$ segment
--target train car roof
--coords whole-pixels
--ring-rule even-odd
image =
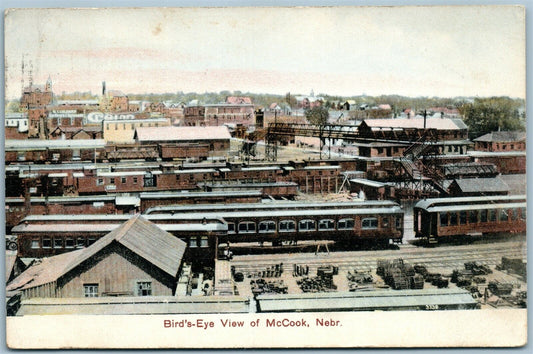
[[[463,205],[441,206],[431,207],[426,210],[429,212],[457,211],[475,210],[486,209],[497,209],[520,208],[526,208],[526,202],[522,202],[520,203],[506,203],[502,204],[494,203],[490,203],[470,205]]]
[[[414,208],[426,209],[439,205],[455,205],[459,203],[466,204],[471,203],[475,203],[477,204],[486,202],[487,203],[492,203],[509,201],[510,202],[523,200],[527,200],[525,195],[509,195],[507,196],[493,196],[471,197],[444,198],[438,198],[426,199],[422,200],[415,204]]]
[[[181,191],[179,192],[141,192],[139,195],[141,199],[148,199],[181,198],[195,198],[218,197],[228,197],[228,192],[185,192]],[[262,192],[259,188],[254,190],[238,191],[232,191],[231,196],[234,197],[242,197],[251,196],[258,197],[262,196]]]
[[[5,147],[6,151],[24,150],[49,149],[68,149],[91,148],[104,148],[106,143],[104,139],[80,139],[58,140],[51,140],[29,139],[22,140],[12,139],[5,140]]]
[[[372,208],[350,209],[303,210],[293,210],[269,211],[267,214],[263,211],[246,211],[224,212],[208,212],[204,213],[199,211],[194,212],[190,214],[156,214],[148,215],[147,219],[154,222],[167,219],[170,220],[183,218],[184,216],[191,215],[202,216],[208,219],[214,218],[239,217],[242,219],[246,218],[269,217],[292,217],[307,216],[311,217],[316,216],[335,216],[340,214],[345,215],[385,214],[403,214],[403,210],[399,207],[392,207],[388,208]]]
[[[123,224],[117,223],[115,224],[31,224],[27,225],[23,224],[15,226],[12,230],[13,233],[45,233],[49,234],[56,233],[73,233],[77,232],[90,233],[106,233],[111,231]],[[228,227],[226,223],[199,223],[197,224],[154,224],[158,227],[167,232],[199,232],[222,231],[227,231]]]
[[[233,209],[240,210],[251,210],[255,209],[259,210],[270,209],[293,209],[302,208],[307,210],[311,208],[326,208],[345,207],[349,209],[356,207],[383,206],[384,207],[398,206],[398,204],[392,201],[353,201],[351,202],[316,203],[286,202],[278,203],[274,202],[270,203],[223,204],[213,204],[183,205],[160,206],[148,208],[143,214],[149,214],[155,211],[160,211],[189,212],[192,210],[229,210]]]

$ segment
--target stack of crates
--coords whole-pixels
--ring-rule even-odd
[[[387,285],[396,290],[417,289],[423,289],[424,283],[423,277],[415,273],[414,269],[411,265],[406,263],[401,258],[390,261],[380,260],[377,261],[377,269],[376,273],[382,277]]]

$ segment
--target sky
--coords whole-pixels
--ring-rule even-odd
[[[101,92],[102,81],[106,81],[107,88],[127,93],[204,92],[234,91],[281,94],[289,92],[296,94],[320,93],[343,96],[394,94],[409,96],[449,97],[462,96],[507,96],[525,98],[526,74],[525,35],[525,13],[523,8],[514,6],[477,6],[419,7],[226,8],[64,9],[19,9],[8,12],[5,19],[6,99],[20,98],[22,85],[28,85],[30,65],[34,84],[43,84],[50,75],[55,93],[82,91]],[[24,57],[25,75],[20,69]]]

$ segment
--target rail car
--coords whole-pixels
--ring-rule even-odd
[[[425,239],[430,243],[438,243],[439,238],[480,234],[507,233],[517,233],[526,231],[526,198],[523,194],[519,196],[462,197],[458,198],[444,198],[426,199],[418,202],[413,208],[415,237]]]
[[[227,235],[219,237],[219,242],[271,242],[275,245],[279,245],[283,241],[296,242],[300,240],[332,240],[345,243],[358,244],[386,245],[392,242],[401,243],[403,236],[403,210],[394,202],[363,202],[361,203],[322,203],[320,207],[316,205],[306,206],[302,204],[281,204],[277,210],[278,204],[268,205],[243,206],[234,210],[226,207],[226,211],[216,206],[195,206],[194,211],[187,212],[185,208],[176,208],[179,212],[164,214],[156,213],[156,208],[152,209],[146,217],[158,223],[186,217],[198,216],[210,219],[217,217],[222,218],[228,225]]]

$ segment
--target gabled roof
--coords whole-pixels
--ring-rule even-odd
[[[424,118],[396,118],[394,119],[365,119],[364,121],[368,127],[375,128],[414,128],[423,129],[424,125]],[[441,118],[426,118],[426,128],[430,129],[447,130],[458,130],[467,129],[467,127],[461,119]]]
[[[136,129],[134,139],[141,141],[168,141],[185,140],[183,141],[198,140],[229,139],[231,138],[228,128],[225,126],[209,126],[207,127],[140,127]]]
[[[517,142],[526,140],[526,133],[518,131],[500,131],[496,132],[492,132],[484,135],[473,140],[476,142],[478,141],[481,142]]]
[[[493,192],[509,192],[509,186],[499,177],[495,177],[493,178],[472,178],[456,179],[452,184],[456,184],[463,193],[468,193],[477,192],[482,193]]]
[[[106,235],[87,248],[43,259],[41,263],[28,269],[18,277],[7,287],[6,291],[13,291],[26,289],[53,282],[77,267],[82,263],[96,254],[114,242],[119,243],[172,277],[176,277],[186,247],[186,243],[148,221],[139,215],[135,215],[129,220]]]
[[[252,104],[252,101],[250,97],[231,96],[228,96],[226,99],[226,103],[233,104]]]

